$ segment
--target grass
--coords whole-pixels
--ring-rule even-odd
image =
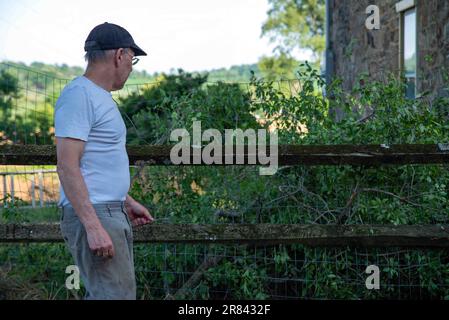
[[[68,251],[63,243],[58,244],[24,243],[14,243],[0,245],[0,299],[41,299],[45,300],[64,299],[71,299],[75,298],[71,292],[65,288],[65,280],[67,276],[65,272],[67,266],[73,264],[73,262]]]
[[[13,274],[10,266],[8,267],[0,267],[0,300],[31,300],[44,299],[46,296],[45,291],[38,287],[25,280],[17,274]],[[0,251],[4,251],[1,248]]]
[[[14,173],[15,172],[24,172],[24,171],[28,172],[40,170],[56,170],[56,166],[54,165],[43,165],[35,166],[15,165],[0,165],[0,172]],[[20,176],[25,176],[26,178],[26,175],[17,175]]]
[[[79,299],[79,293],[70,291],[65,288],[65,279],[67,276],[65,270],[68,265],[74,264],[67,249],[63,243],[52,244],[44,243],[5,243],[0,246],[0,300],[5,299],[47,300],[64,299]],[[0,223],[19,222],[39,223],[44,222],[58,222],[60,218],[59,208],[56,205],[42,208],[34,208],[13,207],[0,209]]]
[[[54,222],[58,222],[60,218],[59,208],[56,206],[49,206],[51,207],[37,208],[22,208],[0,209],[0,223],[5,223],[9,222],[9,219],[5,218],[5,213],[11,214],[15,217],[20,218],[20,221],[24,221],[23,218],[27,222],[33,223]]]

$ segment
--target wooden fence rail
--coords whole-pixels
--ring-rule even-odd
[[[265,245],[282,243],[283,244],[302,244],[313,247],[339,247],[343,246],[358,247],[401,247],[424,248],[449,248],[449,225],[325,225],[277,224],[153,224],[134,229],[134,241],[142,243],[165,243],[236,244],[244,244]],[[0,224],[0,242],[63,242],[58,223],[45,223],[43,224]]]
[[[449,225],[315,225],[279,224],[155,224],[136,229],[134,235],[136,242],[155,243],[201,243],[205,244],[222,243],[252,244],[261,245],[280,243],[287,244],[302,244],[310,246],[331,246],[378,247],[449,248]],[[280,145],[278,151],[278,165],[376,165],[427,164],[449,164],[449,148],[447,144],[415,144],[413,145],[323,145],[309,146],[297,145]],[[56,147],[51,145],[5,145],[0,147],[0,165],[56,165]],[[59,242],[63,240],[59,230],[59,224],[0,224],[0,242]],[[131,165],[143,160],[149,165],[171,165],[170,156],[171,146],[128,146],[127,150]],[[245,162],[251,154],[245,149]]]
[[[449,149],[447,144],[406,144],[389,146],[381,145],[279,145],[278,150],[278,165],[340,165],[344,164],[353,165],[408,164],[436,164],[449,163]],[[2,145],[0,149],[0,164],[5,165],[56,165],[56,147],[52,145]],[[134,164],[138,161],[145,161],[150,165],[171,165],[170,153],[172,146],[166,145],[162,146],[127,146],[130,163]],[[245,149],[244,159],[247,165],[247,159],[251,154]],[[224,164],[225,153],[222,157]]]

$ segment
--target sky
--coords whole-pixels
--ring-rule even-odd
[[[130,32],[136,43],[149,55],[141,58],[135,69],[150,72],[168,72],[172,69],[182,68],[187,71],[202,71],[235,65],[256,63],[262,55],[271,55],[275,44],[270,44],[267,37],[261,38],[261,26],[266,19],[269,6],[267,0],[117,0],[74,0],[70,1],[44,0],[0,0],[0,60],[19,61],[29,63],[35,61],[85,67],[83,46],[86,38],[91,29],[97,25],[106,22],[119,24]]]

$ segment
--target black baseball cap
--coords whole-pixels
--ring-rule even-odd
[[[84,51],[99,50],[105,50],[123,48],[130,48],[134,50],[135,56],[146,56],[147,54],[139,47],[135,44],[134,40],[128,31],[122,27],[118,25],[106,22],[95,27],[89,34],[85,42]]]

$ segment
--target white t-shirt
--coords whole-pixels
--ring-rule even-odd
[[[84,153],[80,162],[80,169],[88,190],[90,200],[92,204],[114,201],[124,201],[128,192],[130,184],[129,159],[126,150],[126,127],[116,104],[112,97],[111,93],[100,87],[84,76],[79,76],[65,87],[56,103],[54,116],[56,137],[68,137],[86,141]],[[61,183],[59,206],[64,206],[70,204],[65,194]]]

